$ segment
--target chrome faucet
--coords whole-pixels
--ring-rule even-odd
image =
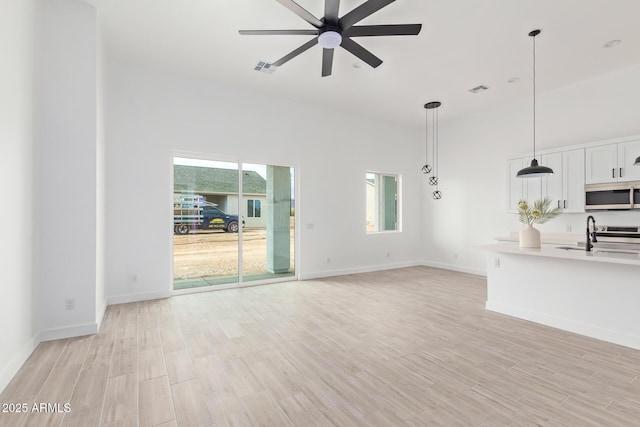
[[[593,247],[592,243],[597,243],[596,226],[595,218],[590,215],[587,217],[586,238],[585,251],[590,252]],[[590,220],[592,223],[593,231],[590,231]]]

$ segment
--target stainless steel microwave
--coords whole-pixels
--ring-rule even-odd
[[[633,181],[631,182],[624,182],[600,184],[590,184],[585,186],[585,210],[589,211],[600,210],[619,210],[640,209],[640,181]]]

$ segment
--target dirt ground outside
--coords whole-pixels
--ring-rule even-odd
[[[213,230],[209,231],[192,231],[186,235],[174,235],[174,280],[178,280],[212,276],[230,276],[238,274],[238,233],[228,233],[221,230]],[[243,233],[243,274],[263,273],[267,271],[266,258],[266,229],[248,229],[244,228]],[[294,270],[294,228],[291,227],[291,259],[290,270]]]

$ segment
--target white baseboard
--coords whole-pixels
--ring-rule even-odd
[[[640,336],[634,335],[619,331],[604,328],[594,325],[580,322],[556,316],[524,309],[496,302],[487,301],[485,306],[487,310],[542,324],[548,326],[585,336],[598,339],[627,347],[640,350]]]
[[[487,276],[486,270],[468,268],[456,265],[436,262],[428,261],[424,261],[419,265],[430,267],[443,269],[461,272],[476,275],[483,276]]]
[[[370,266],[368,266],[335,270],[330,270],[314,273],[300,274],[300,280],[309,280],[329,277],[372,272],[418,266],[423,264],[419,261],[410,261],[408,262]]]
[[[104,315],[107,307],[106,300],[102,300],[105,302],[99,307],[98,308],[97,317],[96,322],[97,320],[97,329],[99,332],[103,319],[104,319]]]
[[[90,323],[46,330],[41,331],[39,335],[40,339],[40,342],[56,340],[95,334],[98,332],[98,322]]]
[[[4,390],[27,360],[36,348],[40,342],[37,336],[32,339],[25,342],[17,353],[9,363],[0,373],[0,393],[4,391]]]
[[[112,296],[107,298],[107,305],[112,305],[129,303],[143,301],[168,298],[172,296],[171,292],[168,289],[167,291],[136,294],[123,295],[117,296]]]

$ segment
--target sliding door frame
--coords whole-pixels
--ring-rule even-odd
[[[172,295],[179,295],[238,288],[299,280],[300,253],[299,212],[299,166],[295,164],[286,164],[279,162],[243,158],[195,152],[179,151],[171,151],[169,158],[170,176],[170,183],[168,195],[171,201],[168,205],[167,225],[166,229],[169,234],[171,261],[169,288]],[[174,254],[173,241],[173,199],[174,179],[173,169],[175,157],[188,158],[198,160],[234,163],[238,165],[239,182],[238,193],[238,215],[242,216],[242,208],[246,202],[243,192],[243,164],[253,164],[294,168],[294,272],[293,276],[269,279],[243,281],[243,229],[241,225],[238,232],[238,281],[233,283],[174,290],[174,265],[173,258]]]

